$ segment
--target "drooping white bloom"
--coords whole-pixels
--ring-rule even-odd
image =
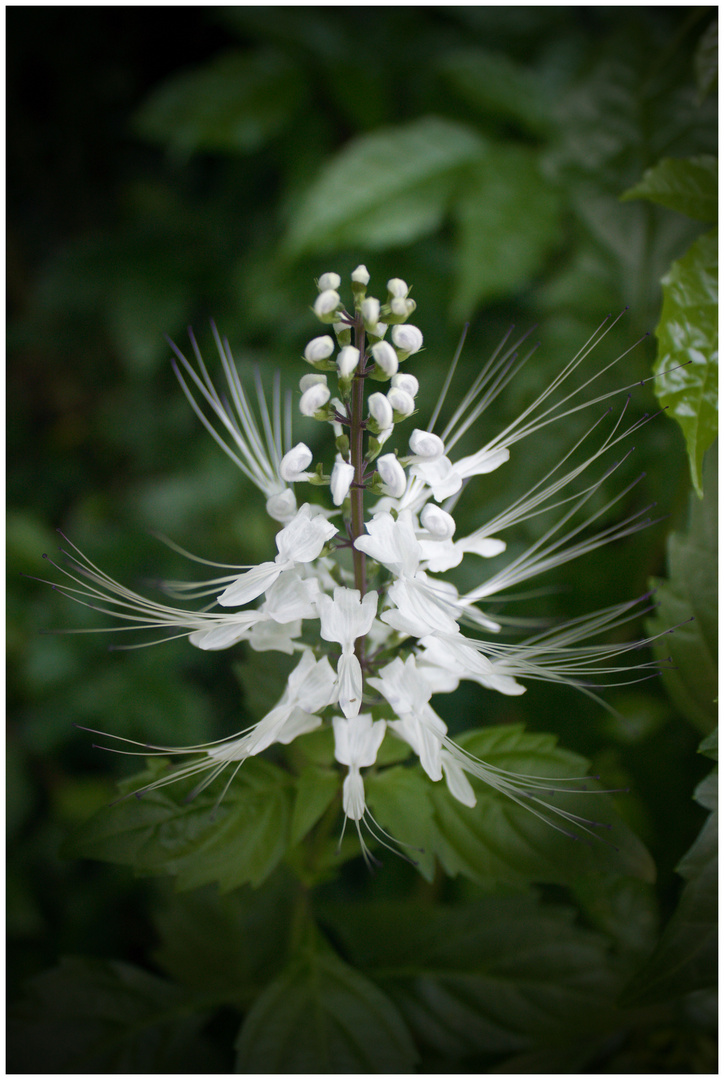
[[[361,706],[363,681],[360,663],[354,652],[354,646],[357,639],[365,636],[369,631],[377,611],[378,598],[376,592],[369,592],[361,600],[359,590],[337,587],[334,591],[334,597],[321,596],[318,602],[321,636],[324,640],[341,644],[342,652],[337,669],[339,705],[347,718],[356,716]]]
[[[482,781],[570,834],[569,825],[591,831],[589,823],[545,802],[547,791],[567,789],[541,777],[515,776],[469,755],[454,742],[429,702],[433,694],[452,692],[462,679],[508,697],[522,695],[529,680],[546,680],[576,686],[595,699],[600,675],[626,683],[657,667],[653,662],[628,663],[640,643],[588,644],[599,635],[620,628],[637,605],[617,605],[513,641],[505,640],[506,621],[485,608],[506,589],[644,527],[644,510],[615,525],[592,525],[617,502],[594,498],[615,465],[596,481],[577,484],[578,478],[645,421],[624,428],[623,413],[594,449],[573,455],[598,426],[598,420],[550,472],[506,507],[459,538],[454,515],[466,481],[489,473],[510,459],[510,446],[585,407],[573,390],[551,398],[593,347],[590,342],[522,415],[468,456],[456,459],[455,447],[517,370],[516,344],[504,344],[474,378],[448,422],[435,433],[456,360],[426,427],[408,434],[410,455],[379,452],[414,409],[420,383],[412,373],[398,371],[398,363],[422,348],[422,332],[404,321],[416,309],[404,280],[390,279],[386,304],[364,294],[370,275],[362,265],[352,273],[354,305],[344,308],[339,274],[321,276],[314,311],[320,321],[333,327],[340,349],[336,365],[330,360],[337,346],[327,333],[308,342],[303,358],[318,369],[300,379],[300,412],[330,424],[334,448],[311,474],[312,450],[292,438],[290,395],[282,412],[278,380],[270,408],[256,376],[257,407],[252,408],[226,345],[215,335],[229,389],[230,404],[216,392],[194,342],[198,371],[177,351],[179,379],[197,414],[225,452],[263,493],[268,513],[284,526],[276,535],[277,557],[256,566],[222,565],[209,581],[164,583],[165,595],[205,604],[199,611],[151,601],[119,585],[81,555],[68,555],[72,568],[59,591],[85,605],[125,620],[124,629],[156,629],[166,637],[185,636],[201,650],[219,650],[245,641],[253,650],[302,654],[277,705],[253,727],[219,743],[157,752],[196,754],[198,758],[150,787],[202,773],[196,792],[273,743],[286,743],[326,722],[334,727],[336,761],[349,769],[342,789],[345,817],[365,824],[382,844],[386,835],[367,812],[361,769],[373,766],[386,731],[409,745],[431,781],[444,779],[453,798],[473,809],[477,797],[469,777]],[[545,513],[539,536],[461,591],[441,576],[471,554],[487,559],[507,551],[498,533]],[[328,482],[333,510],[306,503],[298,510],[292,484],[312,481],[321,498]],[[339,382],[334,398],[325,371]],[[387,395],[372,389],[390,378]],[[339,531],[340,537],[329,552],[324,548]],[[258,603],[243,612],[224,609]],[[335,455],[330,476],[322,467]],[[327,518],[342,516],[339,530]],[[332,705],[345,715],[331,718]]]
[[[337,532],[337,528],[320,515],[312,515],[309,504],[304,504],[289,524],[277,534],[275,540],[278,552],[274,562],[266,562],[247,570],[218,596],[217,601],[221,606],[243,606],[266,591],[284,571],[293,569],[296,565],[310,562],[318,557],[328,540]]]

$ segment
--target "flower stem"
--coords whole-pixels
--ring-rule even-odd
[[[364,410],[365,333],[361,317],[357,315],[355,322],[355,345],[359,350],[360,359],[352,387],[350,434],[350,446],[351,462],[355,470],[353,482],[350,489],[351,513],[351,534],[355,583],[362,599],[366,593],[366,555],[354,547],[354,541],[363,534],[364,524],[364,438],[363,415]],[[358,640],[358,645],[364,643]]]

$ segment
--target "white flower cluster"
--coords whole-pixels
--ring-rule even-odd
[[[614,606],[510,645],[500,640],[501,625],[480,605],[506,589],[646,525],[645,510],[616,525],[590,528],[612,503],[585,516],[585,506],[617,465],[606,468],[601,477],[577,489],[576,480],[646,419],[624,428],[621,415],[582,461],[571,453],[511,506],[458,537],[454,509],[467,483],[507,464],[513,444],[609,395],[579,402],[580,388],[554,396],[606,332],[595,334],[539,398],[517,420],[472,453],[459,457],[454,449],[523,362],[507,340],[482,369],[444,427],[435,432],[455,366],[427,425],[415,421],[401,440],[397,428],[415,414],[419,380],[401,366],[424,346],[422,332],[407,321],[416,308],[405,281],[390,279],[384,300],[366,294],[370,275],[362,265],[351,274],[353,305],[344,306],[339,275],[326,272],[319,280],[313,314],[332,331],[310,339],[302,355],[313,370],[300,379],[299,411],[332,428],[335,459],[316,463],[311,447],[293,440],[289,398],[284,411],[278,381],[270,408],[257,378],[255,407],[243,386],[226,343],[214,332],[228,388],[228,400],[217,393],[194,340],[196,367],[177,350],[176,373],[193,408],[217,442],[264,495],[268,513],[278,524],[275,559],[250,567],[224,567],[230,572],[206,582],[168,586],[167,594],[188,600],[213,597],[200,611],[150,601],[112,580],[74,549],[73,585],[59,586],[69,597],[124,618],[135,628],[162,628],[184,636],[202,650],[225,649],[243,640],[253,649],[300,655],[278,705],[250,729],[214,745],[158,750],[196,755],[170,778],[202,773],[201,790],[231,763],[239,763],[276,742],[285,743],[326,723],[333,727],[336,759],[347,771],[342,790],[345,818],[375,826],[366,808],[362,770],[372,767],[387,736],[408,743],[432,782],[444,779],[452,796],[470,808],[477,802],[470,776],[492,785],[565,832],[592,825],[545,801],[551,781],[499,771],[458,748],[429,701],[434,694],[452,692],[463,679],[505,695],[521,695],[528,679],[569,682],[591,693],[592,679],[615,672],[618,683],[635,678],[652,663],[627,665],[623,656],[642,643],[589,646],[584,642],[632,617],[638,603]],[[525,551],[483,577],[475,588],[461,593],[444,575],[469,555],[484,560],[503,555],[507,546],[498,534],[528,518],[558,509],[559,520]],[[299,483],[329,489],[331,505],[296,498]]]

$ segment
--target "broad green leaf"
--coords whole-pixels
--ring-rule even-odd
[[[702,732],[710,732],[717,722],[718,671],[717,540],[718,516],[716,456],[711,452],[706,461],[706,492],[702,500],[691,497],[688,529],[686,533],[671,533],[667,546],[668,580],[652,579],[658,605],[655,616],[648,621],[647,630],[651,636],[663,635],[653,644],[658,660],[672,659],[672,664],[663,668],[663,677],[670,697],[683,716]]]
[[[296,794],[290,832],[290,844],[294,845],[304,838],[325,812],[334,800],[341,792],[341,781],[338,773],[309,764],[298,777]]]
[[[621,196],[622,202],[641,198],[646,199],[700,221],[713,224],[718,219],[718,159],[710,154],[693,158],[683,159],[664,158],[645,172],[641,181]]]
[[[139,798],[131,798],[98,813],[75,833],[65,847],[66,854],[133,866],[137,874],[169,874],[176,877],[177,888],[186,889],[217,881],[224,892],[246,883],[260,885],[278,864],[288,847],[291,810],[291,780],[281,769],[258,759],[249,759],[242,767],[217,808],[218,793],[204,793],[187,802],[182,798],[188,785],[178,784],[166,789],[149,791]]]
[[[461,169],[480,158],[484,151],[484,143],[472,130],[450,121],[429,116],[401,126],[384,128],[355,138],[325,166],[297,206],[286,239],[286,251],[291,257],[347,246],[383,248],[409,242],[433,230],[441,221]]]
[[[9,1027],[9,1064],[12,1072],[41,1074],[74,1073],[176,1073],[216,1071],[220,1065],[198,1040],[198,1030],[207,1018],[194,1008],[193,997],[186,990],[126,963],[73,957],[62,959],[60,966],[29,981],[27,996],[17,1007]]]
[[[510,145],[498,145],[491,148],[486,156],[471,172],[454,208],[457,231],[458,262],[457,279],[452,308],[453,317],[458,320],[469,317],[478,304],[525,286],[542,266],[544,258],[559,236],[560,218],[559,198],[539,170],[537,153],[526,148]]]
[[[481,48],[464,48],[444,53],[437,62],[436,68],[464,101],[498,125],[503,120],[511,120],[536,136],[550,133],[552,119],[544,88],[528,66],[516,63],[508,55]]]
[[[717,236],[715,230],[700,237],[691,247],[684,257],[673,264],[670,271],[662,281],[663,297],[662,315],[656,330],[658,341],[658,354],[654,370],[656,375],[655,390],[661,404],[679,424],[685,436],[693,485],[701,497],[703,489],[701,472],[704,454],[717,435],[718,338],[717,333]]]
[[[262,994],[245,1018],[237,1045],[237,1071],[245,1073],[405,1073],[413,1071],[417,1056],[411,1037],[393,1002],[372,983],[325,948],[309,947]]]
[[[540,905],[535,896],[488,897],[473,904],[428,907],[408,902],[331,905],[322,912],[358,967],[395,1002],[419,1042],[452,1060],[476,1053],[507,1054],[526,1051],[538,1045],[567,1044],[571,1037],[606,1029],[615,1015],[614,1001],[621,978],[609,960],[607,939],[576,925],[574,909]]]
[[[572,784],[564,794],[556,793],[556,780],[586,776],[586,760],[555,746],[555,736],[525,732],[521,725],[506,725],[469,733],[457,740],[467,751],[488,764],[515,773],[551,778],[551,789],[541,792],[542,804],[521,805],[479,781],[473,780],[478,802],[474,808],[465,807],[451,796],[444,782],[432,783],[420,769],[391,769],[365,780],[368,805],[379,824],[404,846],[401,851],[415,861],[421,873],[430,880],[436,855],[448,875],[461,874],[492,890],[501,884],[523,888],[534,882],[573,883],[581,873],[609,870],[651,881],[655,871],[649,854],[633,833],[613,813],[608,796],[595,792],[595,780]],[[580,822],[566,815],[578,815]]]
[[[700,38],[695,55],[694,62],[699,101],[702,102],[716,87],[718,79],[718,20],[715,16]]]
[[[251,52],[234,50],[220,54],[205,66],[173,76],[153,93],[135,116],[135,129],[143,138],[166,145],[177,156],[186,157],[201,150],[231,153],[248,153],[258,149],[288,124],[303,105],[306,95],[306,86],[297,67],[289,58],[271,50]]]
[[[243,1010],[247,1009],[269,981],[286,963],[288,942],[295,894],[287,873],[276,873],[255,890],[247,886],[224,895],[214,886],[174,894],[154,918],[160,942],[153,955],[154,961],[175,980],[195,991]]]
[[[695,798],[711,812],[695,842],[677,866],[677,871],[687,880],[678,905],[654,953],[626,989],[623,999],[624,1004],[648,1004],[662,1002],[717,985],[718,927],[718,840],[717,817],[717,770],[715,769],[697,788]]]

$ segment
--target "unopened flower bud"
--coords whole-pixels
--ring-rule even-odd
[[[404,373],[398,373],[391,379],[391,386],[403,390],[414,398],[419,391],[419,383],[416,377],[410,374]]]
[[[330,489],[334,505],[339,506],[343,503],[349,491],[355,472],[353,465],[338,458],[333,467],[330,482]]]
[[[349,324],[345,322],[336,322],[332,324],[339,347],[343,347],[351,343],[351,328]]]
[[[412,433],[409,440],[409,445],[410,449],[415,456],[426,461],[431,461],[443,456],[445,451],[443,440],[438,436],[431,432],[415,429]]]
[[[283,456],[279,466],[279,475],[285,482],[292,483],[307,479],[306,467],[311,463],[313,455],[311,450],[305,444],[300,442]]]
[[[376,465],[386,493],[394,498],[400,498],[405,492],[407,485],[407,479],[404,469],[393,453],[383,455],[377,460]]]
[[[297,509],[296,499],[292,489],[286,489],[285,491],[273,495],[268,498],[266,502],[266,511],[273,520],[284,523],[289,522],[294,516]]]
[[[443,540],[451,538],[455,534],[456,524],[454,518],[448,513],[433,503],[427,503],[423,508],[419,518],[424,529],[437,539]]]
[[[302,394],[299,404],[300,411],[304,416],[314,417],[317,412],[329,401],[330,395],[330,391],[325,381],[324,383],[317,383],[308,387]]]
[[[410,355],[419,351],[423,343],[423,336],[421,332],[416,326],[409,325],[397,325],[393,327],[391,334],[393,342],[396,347],[405,357]]]
[[[416,307],[415,301],[408,298],[393,298],[389,304],[389,309],[390,313],[387,317],[387,322],[391,324],[397,324],[404,323],[414,311]]]
[[[340,378],[349,378],[355,371],[359,363],[360,356],[359,349],[353,346],[349,345],[342,348],[337,359],[337,367]]]
[[[326,360],[331,356],[335,346],[332,337],[328,335],[322,335],[311,340],[304,349],[304,359],[309,363],[314,363]]]
[[[387,396],[388,401],[392,408],[396,420],[403,419],[412,414],[415,410],[415,405],[413,397],[405,391],[394,387],[388,391]]]
[[[369,283],[370,275],[365,265],[361,264],[351,273],[351,281],[354,283],[361,284],[365,286]]]
[[[327,379],[325,375],[320,373],[308,373],[301,377],[299,381],[299,390],[303,393],[311,387],[320,384],[327,385]]]
[[[361,302],[360,311],[365,328],[369,332],[374,332],[379,321],[380,309],[380,301],[373,297],[367,297]]]
[[[370,352],[375,362],[384,374],[389,378],[395,375],[398,369],[398,357],[393,347],[387,342],[381,341],[372,346]]]
[[[327,289],[319,294],[313,306],[314,312],[321,321],[327,323],[333,323],[335,320],[335,314],[341,303],[341,299],[338,292],[332,289]]]
[[[393,426],[393,411],[390,403],[384,394],[378,392],[370,395],[367,401],[370,415],[380,432]]]
[[[404,280],[397,278],[393,278],[388,281],[387,284],[388,293],[390,298],[406,298],[409,291],[409,288]]]
[[[341,277],[335,273],[331,272],[329,273],[325,273],[318,278],[317,286],[320,292],[320,293],[329,290],[338,290],[341,284]]]

